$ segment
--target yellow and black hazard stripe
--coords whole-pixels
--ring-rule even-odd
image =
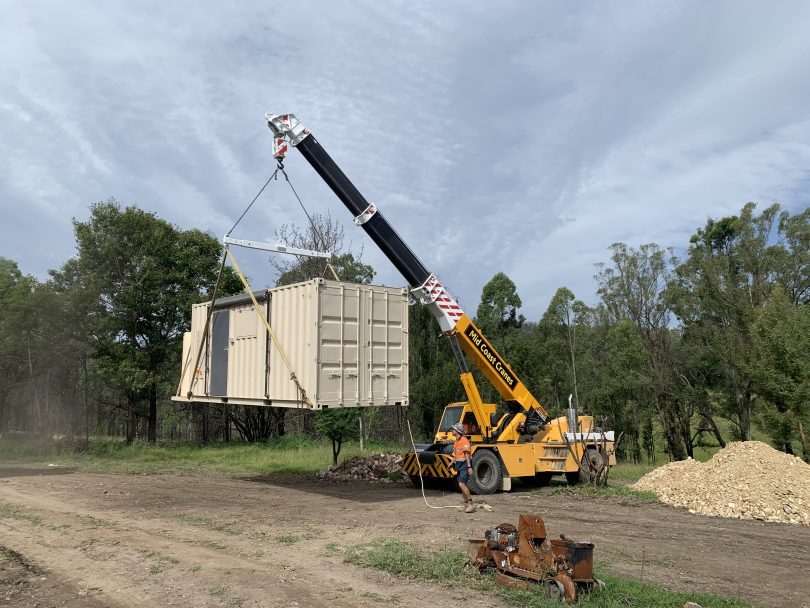
[[[409,452],[404,455],[402,468],[407,475],[418,476],[420,467],[422,477],[451,478],[456,476],[455,468],[452,466],[453,460],[452,456],[443,454],[435,454],[433,463],[419,463],[418,454],[413,452]]]

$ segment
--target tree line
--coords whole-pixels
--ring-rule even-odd
[[[519,312],[523,304],[513,280],[499,272],[484,286],[474,320],[518,375],[551,413],[562,414],[570,396],[578,406],[624,436],[620,457],[638,462],[664,451],[674,460],[691,456],[698,445],[750,438],[755,427],[778,448],[808,457],[807,432],[810,395],[810,208],[794,215],[775,204],[760,211],[750,202],[737,215],[708,221],[693,234],[682,258],[655,244],[612,244],[607,260],[595,265],[596,304],[588,306],[565,286],[558,289],[541,318],[526,320]],[[192,304],[208,300],[221,270],[220,296],[240,292],[241,284],[230,268],[222,264],[222,245],[213,237],[198,230],[181,230],[153,214],[112,201],[92,205],[87,222],[74,221],[77,254],[41,282],[24,274],[13,260],[0,258],[0,431],[87,438],[97,435],[148,439],[230,439],[233,433],[248,442],[293,432],[330,437],[335,447],[358,432],[357,415],[366,417],[365,433],[378,429],[402,434],[406,417],[421,439],[432,435],[445,404],[464,398],[454,357],[431,314],[422,306],[409,307],[410,407],[392,423],[390,412],[335,411],[314,417],[305,412],[258,407],[179,405],[168,400],[177,390],[183,334],[188,329]],[[375,271],[350,252],[344,252],[343,228],[328,216],[315,216],[308,227],[283,226],[277,233],[293,246],[336,251],[331,265],[342,281],[370,283]],[[320,259],[272,259],[281,285],[331,273]],[[493,388],[480,376],[477,381],[485,400],[500,402]]]
[[[610,260],[596,264],[595,280],[598,302],[590,307],[564,286],[558,289],[540,320],[527,320],[518,312],[523,303],[512,280],[499,272],[484,286],[476,317],[477,324],[548,410],[561,416],[571,396],[581,411],[592,413],[624,436],[619,455],[631,461],[654,460],[656,451],[667,453],[671,459],[686,459],[701,444],[725,445],[730,440],[749,440],[754,426],[778,448],[793,453],[795,445],[808,460],[807,426],[810,421],[810,208],[794,215],[774,204],[759,212],[751,202],[738,215],[709,221],[694,232],[682,259],[654,243],[632,247],[620,242],[610,246]],[[411,390],[412,402],[440,404],[463,398],[457,382],[455,364],[447,342],[438,337],[427,312],[414,309],[411,323],[412,347]],[[433,428],[440,410],[421,410],[424,428]],[[496,392],[481,378],[478,382],[485,400],[499,402]]]

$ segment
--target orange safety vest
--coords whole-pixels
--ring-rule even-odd
[[[470,453],[470,441],[466,437],[462,436],[454,442],[453,451],[454,456],[456,461],[462,461],[466,460],[464,453],[466,452]]]

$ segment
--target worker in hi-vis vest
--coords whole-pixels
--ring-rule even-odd
[[[464,428],[461,423],[456,423],[451,428],[455,441],[453,447],[454,464],[457,474],[457,480],[463,496],[464,502],[464,513],[471,513],[475,511],[475,507],[473,503],[468,485],[469,477],[472,472],[472,467],[470,453],[471,445],[469,439],[464,436]]]

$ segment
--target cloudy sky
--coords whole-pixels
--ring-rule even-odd
[[[0,255],[17,260],[23,271],[41,278],[75,253],[71,218],[86,219],[89,204],[110,198],[147,209],[183,228],[197,227],[221,237],[272,172],[271,139],[262,114],[295,112],[370,201],[374,201],[420,257],[474,314],[482,287],[496,271],[504,271],[516,282],[527,319],[539,318],[557,287],[566,285],[585,301],[594,302],[593,263],[606,260],[611,242],[685,247],[691,234],[709,218],[733,214],[749,199],[764,205],[774,201],[793,211],[807,207],[810,188],[810,2],[569,2],[281,2],[37,2],[5,0],[0,25]],[[298,153],[292,152],[286,163],[290,177],[311,212],[330,212],[344,222],[351,246],[378,270],[378,282],[400,286],[402,280]],[[279,225],[306,221],[291,194],[279,183],[271,186],[233,236],[270,241]],[[236,251],[257,287],[275,280],[264,253]]]

